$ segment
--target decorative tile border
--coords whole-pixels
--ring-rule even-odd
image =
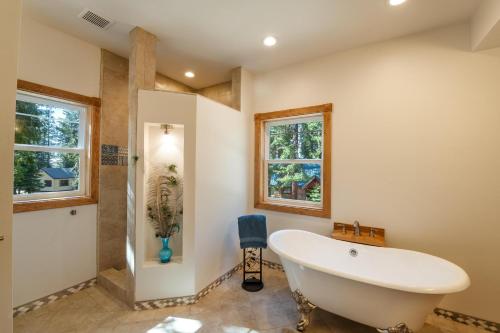
[[[136,302],[134,306],[134,310],[139,310],[158,309],[167,307],[187,305],[196,303],[203,297],[207,295],[224,281],[230,278],[233,274],[242,269],[243,263],[240,263],[232,269],[215,280],[195,295],[180,297],[155,300],[148,301]],[[96,278],[94,278],[53,294],[41,298],[23,305],[13,308],[13,317],[16,317],[25,313],[36,310],[57,300],[65,298],[85,289],[96,285]],[[268,261],[263,260],[263,265],[271,269],[283,270],[282,265]]]
[[[195,304],[203,297],[209,294],[213,290],[219,286],[222,282],[228,279],[236,272],[242,269],[242,262],[229,271],[221,276],[204,288],[199,292],[195,295],[161,299],[156,300],[144,301],[136,302],[133,309],[139,311],[142,310],[159,309],[168,307],[181,306]]]
[[[128,147],[120,147],[115,145],[111,145],[101,144],[101,165],[111,165],[128,166]]]
[[[155,300],[135,302],[134,309],[139,311],[142,310],[158,309],[167,307],[182,306],[186,305],[195,304],[203,297],[207,295],[224,281],[230,278],[233,274],[242,269],[244,263],[240,263],[232,269],[218,278],[210,284],[195,295],[161,299]],[[283,266],[280,264],[265,260],[263,260],[263,265],[271,269],[279,270],[284,272]]]
[[[280,271],[284,272],[284,269],[282,265],[277,263],[276,263],[266,260],[263,259],[263,265],[268,267],[268,268],[276,270],[280,270]]]
[[[440,317],[448,319],[465,325],[479,328],[488,331],[498,333],[496,332],[500,332],[500,324],[493,322],[477,318],[467,315],[440,308],[435,308],[434,313]]]
[[[85,289],[96,285],[96,278],[94,278],[89,280],[73,286],[64,290],[55,293],[41,298],[23,305],[13,308],[13,317],[16,317],[25,313],[36,310],[45,305],[52,303],[57,300],[62,299],[81,291]]]
[[[233,274],[242,269],[243,263],[240,263],[232,269],[215,280],[195,295],[146,301],[136,302],[133,309],[138,311],[142,310],[159,309],[169,307],[188,305],[195,304],[203,297],[207,295],[216,288],[224,281],[230,278]],[[36,310],[43,306],[77,293],[85,289],[96,285],[96,277],[61,291],[44,297],[23,305],[17,307],[13,309],[13,318],[26,313]],[[437,316],[454,321],[461,324],[478,328],[495,333],[500,333],[500,324],[444,309],[440,308],[436,308],[434,312]],[[263,260],[263,265],[274,270],[284,271],[283,265],[266,260]]]

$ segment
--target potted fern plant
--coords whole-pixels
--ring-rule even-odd
[[[183,197],[182,180],[177,173],[177,168],[175,164],[171,164],[167,166],[158,168],[152,172],[149,183],[149,189],[147,207],[148,218],[155,230],[156,236],[162,240],[162,247],[159,254],[161,263],[168,263],[172,256],[172,250],[169,246],[169,242],[172,236],[180,231],[182,220],[183,210],[182,195]]]

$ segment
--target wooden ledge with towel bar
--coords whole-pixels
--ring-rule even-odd
[[[332,234],[332,238],[339,240],[346,241],[368,245],[381,247],[385,247],[385,229],[381,228],[377,228],[368,226],[361,226],[356,220],[355,224],[351,224],[338,222],[334,222],[334,226]],[[356,229],[358,229],[358,234],[356,233]]]

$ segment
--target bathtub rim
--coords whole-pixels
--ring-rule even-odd
[[[292,262],[305,267],[328,274],[359,282],[390,289],[421,294],[442,294],[442,295],[459,292],[467,289],[471,283],[468,274],[459,266],[445,259],[422,252],[404,249],[387,247],[387,249],[393,249],[404,252],[409,252],[432,257],[445,261],[449,265],[453,266],[462,276],[454,283],[447,287],[431,288],[424,288],[416,286],[409,286],[381,281],[377,279],[341,272],[318,265],[304,261],[299,258],[291,256],[279,249],[275,245],[272,238],[276,237],[280,234],[291,232],[295,232],[311,234],[317,237],[321,237],[326,238],[330,241],[335,242],[345,242],[353,245],[359,247],[371,248],[371,246],[352,242],[338,240],[308,231],[295,229],[284,229],[273,232],[269,237],[268,242],[270,249],[279,256],[285,258]]]

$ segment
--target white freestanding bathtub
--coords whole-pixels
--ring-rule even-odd
[[[280,256],[291,289],[297,302],[301,301],[304,310],[304,304],[311,303],[325,310],[358,322],[381,329],[395,328],[391,332],[408,332],[407,328],[416,331],[422,327],[426,318],[446,294],[462,291],[470,285],[469,277],[464,270],[452,263],[438,257],[418,252],[393,248],[382,248],[341,241],[304,231],[296,230],[281,230],[271,234],[269,238],[270,248]],[[308,323],[308,314],[312,309],[301,311],[301,305],[297,304],[302,317],[297,328],[302,331]],[[394,327],[401,323],[406,325],[400,325],[401,330]]]

